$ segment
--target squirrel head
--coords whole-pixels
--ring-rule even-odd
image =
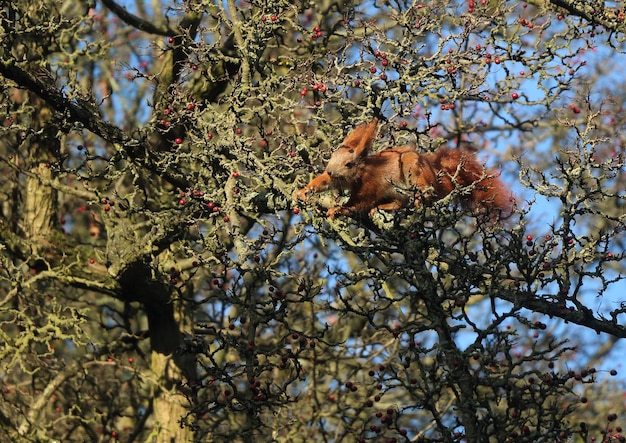
[[[361,171],[364,160],[368,155],[377,130],[378,123],[378,119],[374,119],[368,123],[359,125],[348,134],[338,149],[332,155],[326,167],[326,171],[333,181],[337,184],[345,183],[348,184],[353,183],[361,178]]]

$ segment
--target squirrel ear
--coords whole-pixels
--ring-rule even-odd
[[[370,148],[377,132],[378,120],[375,118],[368,123],[362,124],[358,126],[349,133],[343,141],[342,146],[350,148],[354,150],[357,156],[366,155]]]

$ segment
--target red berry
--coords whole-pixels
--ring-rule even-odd
[[[177,144],[181,144],[183,140],[181,140],[183,139],[179,137],[175,139],[175,143]]]
[[[513,92],[511,95],[512,99],[514,99],[515,100],[519,98],[519,94],[517,92]]]

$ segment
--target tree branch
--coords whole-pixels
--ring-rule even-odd
[[[32,91],[44,100],[54,109],[59,112],[68,114],[72,121],[81,123],[93,133],[114,144],[121,145],[127,148],[131,148],[136,149],[140,147],[140,143],[130,137],[118,127],[107,122],[98,114],[91,109],[78,102],[71,100],[64,96],[62,92],[56,89],[54,85],[46,84],[36,76],[17,65],[15,59],[10,59],[0,64],[0,74],[14,82],[22,88]]]
[[[94,108],[81,102],[72,100],[64,96],[62,92],[56,89],[53,85],[44,83],[40,78],[32,74],[19,66],[14,59],[10,59],[0,64],[0,74],[16,83],[19,87],[31,91],[43,99],[56,111],[69,116],[69,119],[73,122],[81,124],[87,129],[113,145],[117,151],[132,160],[144,160],[143,165],[150,171],[158,174],[173,185],[181,189],[186,189],[190,186],[188,181],[183,177],[174,175],[154,165],[144,155],[144,142],[131,137],[118,127],[104,120],[100,114],[95,112]]]
[[[127,24],[140,30],[146,32],[153,34],[165,36],[172,36],[178,32],[168,27],[164,28],[158,27],[152,23],[141,18],[127,11],[126,8],[122,7],[112,0],[102,0],[103,4],[123,21]]]
[[[78,363],[74,363],[58,373],[53,379],[49,381],[37,400],[31,406],[26,417],[24,419],[18,429],[18,435],[22,436],[26,436],[29,432],[33,424],[37,422],[43,408],[48,405],[50,399],[54,392],[69,378],[80,370]]]
[[[618,20],[620,12],[618,8],[607,8],[600,2],[592,2],[577,0],[530,0],[528,3],[538,6],[547,6],[546,3],[548,3],[564,10],[571,15],[579,17],[587,21],[591,24],[602,26],[608,30],[615,32],[626,33],[626,28],[623,21]]]
[[[552,302],[539,298],[533,298],[530,295],[526,296],[521,295],[513,296],[502,292],[498,297],[515,304],[536,312],[542,313],[551,317],[556,317],[571,323],[579,325],[593,330],[599,333],[603,332],[619,338],[626,338],[626,327],[610,321],[596,318],[591,310],[587,308],[583,308],[583,310],[574,310],[564,309],[561,303]]]
[[[122,344],[121,348],[127,347],[126,343],[132,343],[137,338],[129,335],[123,335],[115,341],[102,346],[92,353],[83,357],[83,360],[76,360],[57,373],[55,377],[48,382],[45,388],[31,407],[26,416],[18,428],[18,435],[25,436],[29,433],[34,424],[37,424],[43,409],[48,406],[52,396],[60,387],[63,383],[80,372],[84,371],[90,366],[108,364],[98,360],[99,356],[104,355]]]

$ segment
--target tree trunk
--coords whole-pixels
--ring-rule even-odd
[[[50,119],[51,111],[42,100],[32,95],[29,100],[35,110],[32,117],[33,132],[35,135],[27,142],[28,156],[26,160],[31,175],[27,176],[25,186],[22,191],[23,207],[23,214],[21,225],[25,238],[31,241],[35,252],[48,243],[57,223],[57,192],[45,182],[52,180],[54,172],[46,165],[60,149],[60,142],[57,136],[56,127],[47,123]]]
[[[148,314],[151,338],[151,368],[158,381],[153,404],[154,410],[154,419],[159,431],[155,443],[193,442],[194,432],[189,426],[181,426],[180,421],[188,414],[192,399],[183,393],[183,386],[196,381],[195,359],[192,354],[187,354],[182,346],[184,335],[181,329],[190,324],[188,316],[184,312],[183,303],[170,301],[166,304],[158,306],[154,305],[146,309]]]
[[[186,395],[187,387],[197,381],[194,355],[184,351],[184,332],[188,332],[191,326],[191,319],[183,301],[173,299],[170,286],[153,278],[149,264],[138,261],[128,267],[119,277],[120,284],[123,289],[123,296],[126,300],[141,302],[147,315],[150,334],[151,354],[151,377],[147,377],[153,381],[153,416],[155,424],[155,438],[149,441],[157,443],[182,443],[194,441],[194,430],[187,426],[181,426],[180,422],[188,413],[193,402],[191,395]]]
[[[166,355],[153,350],[151,357],[151,368],[159,381],[153,404],[154,410],[153,414],[157,432],[154,443],[178,443],[193,442],[193,430],[186,426],[181,426],[180,421],[188,412],[189,401],[178,389],[179,382],[184,380],[183,371],[175,364],[171,355]]]

